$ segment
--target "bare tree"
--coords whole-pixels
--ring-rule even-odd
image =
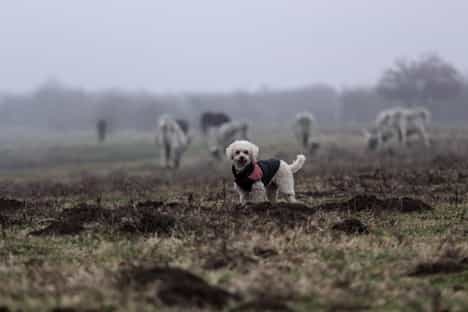
[[[430,54],[424,56],[417,60],[410,61],[403,59],[397,60],[392,68],[387,69],[383,74],[377,86],[377,92],[386,99],[401,102],[408,106],[419,104],[427,105],[435,101],[452,99],[460,94],[463,86],[463,80],[462,76],[455,67],[435,54]]]

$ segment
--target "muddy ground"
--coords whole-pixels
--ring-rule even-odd
[[[192,309],[238,311],[360,311],[365,310],[386,311],[468,311],[468,221],[466,216],[468,193],[468,135],[451,141],[438,139],[429,150],[416,146],[404,152],[370,154],[353,146],[330,144],[309,159],[307,165],[296,177],[297,205],[280,202],[274,205],[263,203],[241,207],[232,186],[228,163],[214,164],[208,161],[187,165],[176,173],[161,169],[155,164],[137,172],[126,166],[99,174],[89,171],[67,173],[66,178],[47,174],[16,177],[12,175],[0,179],[0,311],[175,311]],[[268,146],[265,150],[288,160],[294,159],[294,152],[285,153],[281,146]]]

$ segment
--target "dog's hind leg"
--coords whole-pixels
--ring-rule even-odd
[[[279,192],[285,195],[287,199],[288,202],[296,202],[294,187],[294,179],[293,174],[291,171],[283,172],[284,176],[278,184],[279,190]]]
[[[267,187],[266,192],[267,198],[269,202],[274,203],[277,201],[278,190],[278,186],[274,183],[272,183]]]

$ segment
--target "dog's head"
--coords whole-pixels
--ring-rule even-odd
[[[226,149],[226,154],[227,158],[231,160],[234,166],[237,170],[241,170],[251,163],[256,161],[258,156],[259,150],[258,146],[248,141],[244,140],[238,140],[230,144]]]

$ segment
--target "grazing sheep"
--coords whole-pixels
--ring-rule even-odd
[[[388,144],[393,139],[397,139],[398,144],[403,147],[407,146],[408,139],[412,136],[417,135],[423,142],[426,146],[430,146],[429,137],[426,128],[427,124],[430,122],[431,116],[430,112],[426,109],[422,107],[406,108],[397,107],[380,112],[377,116],[375,124],[371,129],[364,132],[367,139],[369,149],[374,150],[382,147]]]
[[[223,124],[222,126],[218,128],[215,134],[214,143],[210,150],[213,157],[218,160],[221,160],[224,149],[230,144],[237,139],[247,139],[247,135],[249,126],[246,122],[235,121],[231,121]]]
[[[190,125],[188,121],[184,119],[176,119],[176,121],[179,126],[186,135],[188,134],[190,127]]]
[[[406,146],[407,140],[411,135],[417,135],[422,140],[427,148],[430,144],[429,135],[428,135],[426,127],[431,121],[431,114],[426,108],[422,107],[415,107],[410,110],[407,110],[405,114],[400,123],[400,135],[402,139],[401,143]]]
[[[164,115],[159,118],[159,143],[163,150],[163,153],[161,153],[161,163],[163,167],[170,168],[179,168],[181,158],[190,143],[191,139],[189,135],[187,135],[179,125],[176,120],[167,115]]]
[[[201,115],[200,122],[201,131],[204,136],[208,135],[209,130],[213,128],[217,128],[226,123],[231,121],[231,119],[227,114],[223,113],[210,112],[206,112]]]
[[[317,128],[316,121],[314,117],[311,113],[307,112],[297,113],[293,127],[294,134],[301,145],[304,151],[312,155],[319,147],[319,143],[315,141],[317,134]]]

